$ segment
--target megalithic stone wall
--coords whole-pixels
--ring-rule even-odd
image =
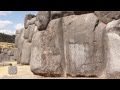
[[[16,47],[16,52],[19,52],[16,58],[18,62],[18,63],[25,64],[30,64],[31,70],[34,74],[45,76],[75,76],[73,77],[80,76],[95,76],[99,77],[102,75],[109,76],[107,77],[114,76],[114,75],[119,76],[120,72],[119,67],[120,69],[119,62],[120,57],[119,54],[119,46],[120,40],[119,33],[120,27],[119,25],[120,11],[39,11],[37,15],[26,15],[24,25],[25,25],[23,29],[21,30],[16,32],[16,37],[15,41]]]

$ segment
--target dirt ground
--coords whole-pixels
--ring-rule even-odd
[[[80,77],[76,78],[68,77],[58,77],[60,78],[56,77],[58,78],[52,77],[54,78],[48,77],[44,77],[36,75],[35,75],[31,72],[30,67],[29,65],[18,65],[17,62],[13,61],[11,62],[4,62],[7,63],[12,63],[13,66],[17,66],[17,74],[13,75],[9,75],[8,72],[8,67],[10,66],[0,66],[0,79],[98,79],[99,78],[85,78],[81,77],[81,78]],[[100,79],[104,79],[106,78],[102,78],[102,76]]]

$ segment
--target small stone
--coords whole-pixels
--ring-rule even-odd
[[[12,75],[13,74],[17,74],[17,67],[15,66],[9,66],[8,69],[8,74]]]

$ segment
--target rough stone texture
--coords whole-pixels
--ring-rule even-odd
[[[26,30],[28,28],[27,21],[30,20],[36,16],[32,14],[27,14],[25,17],[24,22],[24,26]]]
[[[15,66],[9,66],[8,69],[8,74],[13,75],[13,74],[17,74],[17,67]]]
[[[74,15],[74,12],[72,11],[51,11],[51,19],[55,19],[67,16],[72,15]]]
[[[19,30],[16,31],[15,43],[15,47],[18,48],[18,44],[20,36],[22,31],[21,30],[17,31]]]
[[[30,61],[31,51],[31,43],[27,42],[27,40],[24,40],[23,46],[22,49],[21,62],[21,64],[25,65],[29,65]]]
[[[2,53],[7,54],[9,50],[10,49],[4,48],[2,52]]]
[[[63,71],[64,66],[63,47],[63,40],[62,33],[63,35],[61,28],[61,19],[55,19],[57,20],[52,20],[49,24],[47,30],[41,31],[39,33],[39,31],[34,34],[32,42],[31,55],[31,60],[30,58],[31,62],[30,60],[31,71],[35,74],[47,76],[60,76],[64,74]]]
[[[71,76],[95,76],[99,74],[99,70],[101,70],[101,67],[103,63],[103,53],[101,48],[103,48],[102,40],[103,30],[105,29],[105,25],[102,23],[101,22],[99,23],[97,18],[94,14],[90,13],[91,14],[77,15],[73,15],[68,17],[64,17],[63,19],[63,23],[64,39],[64,45],[65,55],[65,59],[67,66],[67,74]]]
[[[107,24],[105,36],[105,59],[107,60],[106,69],[106,73],[107,77],[120,76],[120,47],[119,49],[120,43],[120,20],[115,20],[117,21],[113,21]]]
[[[29,25],[29,31],[28,42],[32,42],[33,35],[37,30],[38,32],[37,25],[36,27],[34,23],[33,25]]]
[[[120,11],[96,11],[94,12],[96,16],[97,14],[97,16],[100,20],[106,24],[112,21],[113,20],[115,20],[120,19]]]
[[[27,27],[30,25],[35,24],[36,18],[36,17],[33,18],[27,21],[27,24],[26,22]]]
[[[24,30],[26,29],[22,29],[22,32],[19,39],[18,46],[18,58],[17,63],[20,63],[21,59],[22,50],[24,39],[25,41],[24,36]]]
[[[42,11],[38,12],[38,14],[36,16],[36,20],[37,18],[36,24],[38,28],[38,30],[42,31],[40,30],[46,30],[48,24],[50,20],[50,11]]]

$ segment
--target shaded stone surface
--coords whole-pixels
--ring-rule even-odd
[[[38,31],[37,26],[36,27],[34,23],[33,25],[30,25],[29,28],[29,36],[27,41],[30,42],[32,42],[32,40],[34,33]]]
[[[21,64],[25,65],[29,65],[30,61],[31,51],[31,43],[27,42],[27,40],[24,40],[23,47],[22,48],[21,61],[20,60]]]
[[[46,30],[48,24],[50,20],[50,11],[39,11],[37,15],[36,16],[36,20],[37,18],[36,24],[38,28],[38,30],[42,31],[40,30]]]
[[[24,26],[26,30],[28,28],[27,21],[30,20],[36,16],[32,14],[27,14],[25,17],[24,22]]]
[[[74,11],[74,14],[77,15],[86,14],[90,13],[94,13],[94,11]]]
[[[74,12],[72,11],[51,11],[51,19],[55,19],[67,16],[72,15],[74,15]]]
[[[94,12],[95,14],[99,19],[100,20],[104,23],[106,24],[114,20],[120,19],[120,11],[96,11]]]

